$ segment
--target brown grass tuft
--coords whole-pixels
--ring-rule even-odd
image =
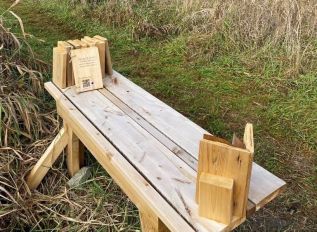
[[[30,48],[22,51],[22,46],[26,44],[25,38],[20,38],[4,26],[4,19],[0,19],[0,39],[1,49],[0,78],[0,146],[20,145],[24,142],[29,142],[41,136],[49,133],[51,125],[55,124],[51,115],[42,113],[42,109],[45,104],[41,101],[40,97],[43,96],[43,78],[42,73],[33,68],[44,68],[42,63],[34,58],[32,60],[33,54]],[[24,59],[25,52],[32,59]]]
[[[23,31],[21,37],[11,31],[4,25],[5,19],[2,13],[0,24],[0,50],[1,54],[0,71],[0,173],[0,231],[40,231],[44,230],[67,231],[92,231],[101,229],[119,231],[135,230],[139,228],[138,213],[135,207],[106,173],[95,165],[93,177],[81,186],[74,189],[66,188],[68,179],[62,156],[42,182],[38,189],[31,192],[25,182],[26,177],[32,167],[50,143],[60,127],[52,102],[47,101],[43,86],[43,73],[47,73],[47,65],[36,59],[27,43],[27,34]],[[6,13],[13,15],[18,21],[18,26],[24,22],[16,15],[6,11]],[[88,164],[95,164],[95,160],[89,160]]]
[[[183,34],[190,35],[188,52],[190,57],[205,57],[212,60],[218,50],[232,52],[249,52],[261,63],[261,58],[264,52],[272,56],[266,59],[284,59],[285,72],[291,77],[309,71],[317,65],[317,51],[315,39],[317,35],[317,5],[315,0],[265,0],[261,1],[257,0],[248,1],[244,0],[227,0],[221,1],[195,0],[188,0],[180,1],[176,0],[134,1],[117,0],[91,1],[73,0],[74,7],[82,2],[80,9],[85,15],[114,27],[128,27],[135,39],[147,37],[162,39],[175,35]]]

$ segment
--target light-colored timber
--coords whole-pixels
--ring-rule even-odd
[[[102,76],[104,77],[106,73],[106,44],[104,40],[100,40],[96,38],[93,38],[86,36],[83,38],[94,43],[98,49],[100,58],[100,64],[102,72]]]
[[[97,47],[90,47],[84,48],[79,49],[71,50],[71,55],[74,73],[75,83],[77,93],[78,92],[82,92],[96,89],[103,88],[102,73],[100,65],[99,54]]]
[[[156,128],[149,123],[142,117],[121,101],[106,89],[100,89],[99,91],[126,114],[130,117],[159,141],[163,144],[178,157],[186,162],[192,169],[196,170],[198,161],[183,149],[168,138]],[[254,213],[256,208],[254,203],[248,200],[247,209],[247,214],[250,215]],[[211,135],[205,135],[203,137],[214,141],[228,142],[224,140]]]
[[[234,147],[230,145],[218,142],[202,139],[200,142],[199,159],[197,175],[197,180],[203,172],[210,174],[224,177],[234,179],[233,205],[233,215],[243,219],[247,218],[246,217],[246,210],[248,195],[248,183],[249,181],[252,162],[252,157],[250,152],[244,149]],[[196,201],[200,204],[199,200],[200,190],[199,185],[199,181],[196,184]]]
[[[91,38],[87,36],[86,36],[80,40],[85,43],[86,43],[88,47],[96,46],[96,42]]]
[[[76,39],[77,40],[68,40],[67,42],[72,45],[74,49],[78,49],[81,48],[81,44],[82,45],[80,40]]]
[[[126,78],[117,72],[114,72],[113,76],[117,79],[117,83],[113,83],[110,78],[104,78],[104,84],[105,88],[116,97],[154,127],[160,130],[160,132],[191,155],[193,157],[198,161],[199,142],[204,134],[209,134],[207,131],[197,125],[181,114]],[[285,182],[260,166],[253,162],[252,167],[251,178],[249,190],[249,200],[255,205],[256,209],[260,208],[271,200],[283,189],[286,184]],[[248,204],[250,212],[254,210]],[[258,188],[258,183],[261,183],[261,189]],[[179,128],[181,128],[182,133],[179,133]]]
[[[109,77],[104,78],[106,88],[77,94],[74,87],[64,89],[60,89],[50,82],[45,84],[46,88],[56,101],[58,114],[62,117],[66,126],[67,142],[74,144],[74,139],[70,140],[68,128],[72,130],[72,136],[77,137],[122,189],[139,209],[142,229],[148,231],[227,231],[233,229],[244,221],[235,215],[229,225],[199,216],[199,207],[195,200],[198,157],[198,143],[207,132],[177,112],[119,74],[114,72],[117,83],[113,83]],[[253,162],[252,176],[257,182],[250,183],[249,201],[244,200],[248,210],[248,215],[278,195],[286,183]],[[264,183],[265,187],[269,186],[270,190],[262,188],[256,191],[263,178],[268,178]],[[190,140],[197,137],[197,144],[192,148]],[[179,136],[185,139],[184,142],[176,136],[177,126]],[[128,93],[133,90],[136,93]],[[159,120],[158,116],[164,118]],[[172,124],[177,121],[176,125]]]
[[[83,145],[73,131],[71,127],[67,126],[67,124],[64,125],[67,129],[68,136],[67,153],[67,165],[68,171],[71,177],[77,172],[78,172],[80,168],[83,164],[84,156],[84,149]]]
[[[246,149],[248,149],[252,154],[253,156],[254,152],[254,144],[253,129],[253,125],[251,123],[247,123],[245,129],[243,141],[246,147]]]
[[[27,178],[27,184],[30,189],[36,189],[53,164],[62,152],[66,146],[68,142],[68,137],[67,130],[64,129],[66,128],[62,128],[54,139],[41,157],[31,171]]]
[[[78,44],[79,43],[81,48],[86,48],[90,46],[85,42],[81,40],[78,40]]]
[[[52,78],[54,83],[60,88],[66,88],[67,84],[66,82],[67,70],[67,57],[68,55],[66,50],[58,47],[54,47],[53,50],[53,74]]]
[[[108,75],[112,76],[113,74],[112,64],[110,52],[108,41],[107,39],[101,36],[97,35],[95,36],[94,37],[94,38],[104,42],[105,44],[105,73]]]
[[[73,77],[72,65],[70,55],[70,51],[72,48],[72,46],[68,43],[64,41],[58,41],[58,47],[63,49],[65,50],[67,54],[67,58],[66,62],[67,64],[66,69],[67,67],[66,74],[66,86],[72,86],[74,84]]]
[[[99,131],[95,126],[91,124],[88,120],[63,94],[53,83],[49,82],[45,84],[45,88],[57,102],[57,108],[59,114],[67,124],[71,126],[74,132],[86,147],[120,187],[127,195],[132,202],[137,206],[140,211],[144,210],[151,209],[171,231],[195,231],[177,212],[149,183],[122,155]],[[199,230],[203,232],[208,230]]]
[[[176,158],[174,154],[139,125],[100,93],[99,91],[90,91],[77,94],[72,87],[64,92],[65,96],[96,126],[104,136],[116,146],[128,161],[142,173],[144,173],[151,184],[157,188],[157,189],[167,201],[174,205],[178,212],[188,221],[192,222],[196,229],[203,228],[210,228],[216,231],[223,227],[224,230],[228,225],[223,225],[211,220],[205,220],[198,216],[198,206],[195,201],[196,172],[180,159]]]
[[[166,225],[161,221],[159,217],[154,214],[152,210],[148,209],[144,209],[141,211],[139,211],[139,216],[141,224],[141,227],[142,231],[147,232],[170,232],[170,231]]]
[[[186,163],[194,170],[197,166],[197,160],[168,138],[163,134],[160,131],[145,120],[128,106],[121,101],[106,89],[104,88],[99,90],[100,94],[101,93],[119,108],[126,114],[136,122],[143,128],[147,131],[159,141],[163,144],[171,151],[177,156],[181,158],[182,160],[186,160]]]
[[[199,183],[199,214],[200,216],[215,220],[225,224],[230,224],[231,222],[233,210],[233,190],[234,182],[232,178],[228,178],[212,175],[204,172],[200,174]]]

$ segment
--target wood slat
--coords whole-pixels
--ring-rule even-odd
[[[122,155],[92,124],[63,94],[53,83],[49,82],[45,83],[45,87],[57,102],[58,112],[68,125],[70,125],[75,133],[86,147],[120,187],[128,196],[133,203],[137,206],[140,211],[146,211],[149,209],[155,213],[171,231],[194,231],[192,227],[178,214],[174,208],[169,205],[166,201],[149,183]]]
[[[73,88],[66,90],[64,93],[69,99],[100,131],[121,153],[135,168],[139,170],[162,195],[197,231],[220,231],[225,230],[228,226],[214,221],[201,218],[198,214],[198,206],[195,199],[196,172],[180,159],[176,158],[174,154],[151,135],[110,101],[97,91],[91,91],[78,94],[77,95]]]
[[[104,85],[106,89],[128,106],[136,113],[154,127],[176,144],[187,152],[196,159],[198,159],[199,140],[203,138],[203,134],[209,134],[208,132],[200,127],[178,112],[150,94],[117,72],[114,72],[113,76],[118,80],[114,83],[108,78],[104,79]],[[268,171],[253,162],[250,187],[249,190],[249,200],[255,204],[257,209],[261,207],[276,196],[286,184],[285,182]]]
[[[154,127],[142,117],[125,104],[106,89],[105,90],[104,88],[99,90],[99,91],[126,114],[135,121],[143,128],[150,133],[163,144],[171,151],[177,156],[187,163],[191,168],[195,170],[197,166],[198,161],[187,152],[172,141],[158,130]]]
[[[180,147],[158,130],[149,123],[142,117],[125,104],[110,92],[106,89],[100,89],[99,91],[126,114],[135,121],[143,128],[151,134],[159,141],[163,144],[171,151],[177,156],[186,162],[192,169],[196,170],[198,161],[195,158]],[[247,215],[249,216],[254,213],[256,208],[255,204],[250,201],[248,201],[247,208]],[[215,139],[214,136],[208,135],[204,136],[206,137]],[[218,141],[217,138],[216,141]]]

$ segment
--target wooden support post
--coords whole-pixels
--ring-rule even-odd
[[[141,210],[139,211],[139,215],[140,219],[142,232],[170,232],[170,231],[166,226],[152,211],[152,210],[147,209],[145,210]]]
[[[36,189],[53,164],[66,146],[68,142],[68,136],[67,132],[65,128],[62,128],[55,138],[46,150],[45,152],[33,168],[27,178],[27,185],[28,185],[30,189]]]
[[[67,153],[67,165],[70,176],[73,176],[80,168],[83,165],[84,161],[84,146],[79,139],[74,133],[71,127],[67,125],[68,138]]]

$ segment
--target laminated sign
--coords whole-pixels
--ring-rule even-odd
[[[82,92],[96,89],[103,88],[102,74],[98,49],[97,47],[91,47],[87,48],[84,48],[71,50],[71,56],[76,89],[77,92]]]

